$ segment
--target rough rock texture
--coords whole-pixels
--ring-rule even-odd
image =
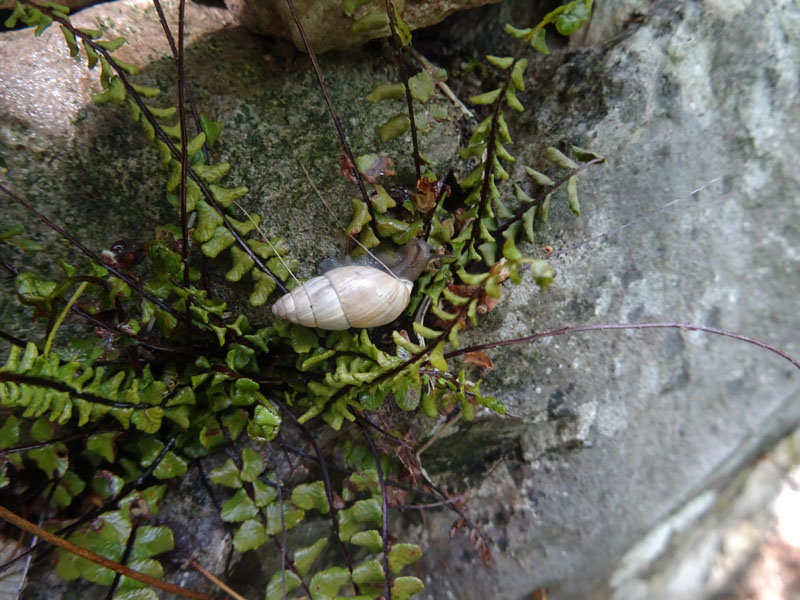
[[[489,314],[495,331],[481,331],[481,338],[511,338],[568,324],[661,321],[694,321],[763,338],[797,355],[800,326],[796,305],[800,284],[800,232],[796,217],[800,194],[797,170],[800,112],[800,13],[795,3],[665,2],[629,23],[623,36],[533,65],[525,105],[533,109],[512,124],[517,148],[526,148],[526,164],[543,164],[535,156],[543,144],[566,140],[607,155],[609,163],[590,172],[581,182],[583,216],[576,222],[563,207],[541,239],[556,248],[558,278],[546,295],[522,286],[509,291],[504,310]],[[426,459],[429,469],[449,472],[473,486],[471,513],[497,544],[496,569],[465,564],[463,549],[432,533],[425,557],[429,598],[488,598],[502,590],[504,598],[529,598],[535,589],[548,588],[551,598],[704,598],[724,587],[714,557],[725,550],[730,532],[716,530],[736,507],[737,482],[749,481],[757,459],[799,424],[798,373],[787,362],[752,346],[701,334],[664,330],[647,332],[589,333],[491,353],[497,369],[486,380],[521,420],[500,422],[490,418],[465,427],[434,445]],[[520,24],[528,11],[523,2],[454,18],[436,33],[449,65],[458,65],[490,44],[505,19]],[[427,531],[438,532],[452,519],[445,515],[427,523]],[[767,502],[770,487],[755,494],[751,510]],[[682,200],[662,212],[649,214],[676,197]],[[476,31],[472,45],[461,37],[463,31]]]
[[[744,333],[800,356],[800,227],[796,215],[800,201],[800,84],[800,9],[790,0],[708,0],[688,3],[603,3],[601,18],[573,47],[532,61],[523,102],[529,111],[509,121],[520,163],[542,168],[541,151],[547,144],[575,143],[602,153],[609,160],[580,178],[583,217],[574,219],[561,201],[555,205],[540,242],[555,247],[558,278],[546,294],[525,285],[509,289],[478,334],[483,342],[572,324],[688,320]],[[486,379],[517,419],[481,416],[474,423],[450,428],[421,458],[432,477],[472,488],[469,516],[491,537],[496,567],[482,566],[463,536],[447,537],[452,514],[427,512],[424,526],[408,525],[424,542],[425,556],[414,572],[427,582],[426,599],[526,598],[546,587],[550,598],[696,599],[730,591],[729,582],[761,542],[770,514],[762,511],[797,458],[795,437],[777,445],[800,425],[800,379],[789,363],[752,345],[698,333],[655,330],[635,332],[595,332],[491,352],[496,368]],[[24,31],[0,37],[4,91],[0,104],[0,163],[10,184],[97,249],[125,235],[142,234],[167,213],[153,155],[121,115],[86,103],[97,77],[70,60],[56,29],[37,41]],[[228,181],[249,185],[251,207],[270,216],[269,232],[286,234],[307,276],[320,256],[334,254],[341,239],[306,183],[296,160],[306,163],[327,197],[343,200],[353,192],[337,173],[338,144],[307,64],[285,45],[264,42],[238,29],[219,30],[222,12],[198,7],[204,26],[192,20],[188,67],[203,111],[227,123],[220,152],[236,166]],[[455,17],[419,43],[464,77],[463,92],[474,93],[476,80],[466,71],[481,54],[503,46],[502,24],[510,20],[519,26],[534,22],[531,4],[521,0]],[[322,65],[357,152],[376,148],[375,126],[392,111],[361,102],[366,89],[394,75],[371,50],[324,59]],[[113,10],[119,15],[99,22],[146,42],[158,35],[143,0],[90,8],[79,17],[93,24]],[[450,121],[425,138],[426,152],[442,169],[458,143],[458,125]],[[143,66],[142,83],[170,85],[169,65],[140,50],[121,57]],[[235,570],[248,597],[263,595],[257,562],[250,559]],[[11,302],[1,302],[0,323],[12,321],[18,312]],[[3,204],[3,222],[24,218]],[[224,554],[221,548],[208,561],[218,567]],[[10,298],[11,284],[4,279],[2,297]],[[511,176],[525,180],[520,166]],[[400,158],[400,144],[388,150]]]
[[[299,163],[305,166],[325,192],[341,221],[350,221],[349,196],[359,194],[338,172],[340,145],[308,61],[286,42],[265,40],[240,28],[231,27],[229,11],[190,3],[187,12],[187,72],[200,110],[211,118],[225,121],[218,160],[235,164],[225,184],[249,186],[248,209],[270,216],[263,224],[269,235],[286,235],[295,255],[305,257],[297,275],[312,276],[321,258],[340,255],[344,246],[341,233],[311,188]],[[101,91],[97,71],[87,71],[85,61],[71,60],[60,33],[54,26],[37,39],[28,31],[9,32],[0,37],[4,91],[0,99],[0,164],[13,188],[98,251],[123,237],[151,236],[154,223],[170,219],[156,157],[122,109],[92,106],[90,95]],[[76,26],[104,27],[109,36],[124,35],[130,40],[115,55],[142,68],[136,82],[165,89],[165,99],[156,101],[162,107],[174,97],[172,60],[162,58],[170,51],[150,1],[140,0],[94,6],[75,16]],[[320,60],[355,152],[378,149],[377,127],[400,108],[391,103],[371,105],[362,99],[377,84],[397,78],[393,67],[373,50]],[[441,166],[455,154],[459,140],[455,121],[431,122],[433,129],[425,148],[428,157]],[[3,203],[3,218],[28,223],[28,231],[47,244],[62,244],[19,209]],[[10,323],[20,311],[13,302],[0,303],[0,323]],[[406,151],[405,139],[383,148],[398,157]],[[395,166],[408,172],[414,166],[406,157]],[[167,3],[164,12],[175,16],[177,3]],[[3,278],[5,294],[12,294],[9,279]],[[291,237],[281,223],[294,223]],[[11,257],[12,264],[23,259],[21,254]],[[442,101],[446,108],[456,114],[450,102]],[[173,33],[178,30],[174,19],[170,17]],[[239,290],[226,292],[234,299]]]
[[[317,53],[359,45],[369,40],[390,35],[388,26],[361,31],[353,31],[353,25],[355,21],[372,13],[385,12],[383,0],[366,4],[349,16],[343,13],[341,0],[298,0],[294,3],[310,42]],[[292,40],[298,49],[304,50],[305,46],[296,28],[285,0],[227,0],[227,4],[234,13],[239,22],[256,32]],[[500,1],[496,0],[400,0],[394,2],[395,7],[412,29],[429,26],[441,21],[456,11]]]

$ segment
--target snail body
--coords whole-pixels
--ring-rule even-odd
[[[369,328],[387,324],[396,319],[408,305],[413,283],[406,279],[401,279],[377,268],[355,265],[335,268],[320,276],[312,278],[282,297],[272,305],[272,311],[276,316],[301,325],[329,330],[344,330],[352,327]]]

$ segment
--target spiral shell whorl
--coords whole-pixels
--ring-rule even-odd
[[[406,280],[400,280],[378,269],[364,266],[348,266],[334,269],[321,276],[312,278],[281,298],[273,304],[272,311],[277,316],[298,324],[329,330],[343,330],[351,327],[366,328],[387,324],[397,318],[408,305],[412,283]]]

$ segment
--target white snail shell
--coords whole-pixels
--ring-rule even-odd
[[[397,278],[379,269],[366,266],[346,266],[333,269],[320,276],[312,278],[282,297],[273,304],[272,311],[276,316],[301,325],[328,330],[344,330],[352,327],[369,328],[387,324],[396,319],[408,305],[413,284],[409,280]]]

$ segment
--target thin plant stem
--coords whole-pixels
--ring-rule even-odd
[[[43,377],[19,374],[10,372],[0,372],[0,382],[9,382],[26,385],[36,386],[55,390],[61,392],[67,392],[70,396],[84,400],[92,403],[101,404],[113,408],[134,409],[141,410],[152,408],[153,404],[141,403],[130,403],[113,400],[87,392],[79,391],[65,383]]]
[[[99,45],[90,37],[73,26],[72,23],[45,7],[29,0],[18,0],[36,8],[61,25],[107,60],[124,86],[127,94],[136,104],[140,110],[142,115],[153,128],[159,140],[165,144],[173,156],[180,156],[180,152],[150,111],[140,96],[133,87],[124,71],[120,69],[110,52],[105,48]],[[268,275],[275,281],[277,287],[285,294],[288,290],[281,280],[271,271],[261,259],[250,247],[232,224],[226,213],[214,197],[206,182],[189,166],[187,174],[199,187],[204,198],[215,210],[222,219],[222,223],[234,238],[239,246],[254,262],[255,266]],[[161,307],[163,303],[159,300],[156,304]],[[111,270],[109,266],[104,264],[105,268]],[[169,312],[174,315],[174,311]],[[141,288],[133,287],[138,290]]]
[[[136,537],[136,533],[139,526],[139,518],[134,518],[132,525],[120,563],[123,564],[127,563],[131,553]],[[111,585],[105,597],[105,600],[112,600],[115,595],[122,578],[122,574],[117,572]]]
[[[466,347],[445,354],[446,359],[472,352],[507,346],[523,344],[545,338],[563,335],[570,335],[592,331],[660,329],[677,329],[687,331],[697,331],[730,338],[751,344],[776,354],[800,370],[800,360],[790,355],[786,352],[763,341],[741,334],[695,323],[659,322],[649,322],[647,323],[618,323],[572,326],[566,326],[558,329],[542,332],[534,333],[528,336]]]
[[[380,456],[376,448],[371,436],[364,425],[360,425],[361,430],[368,444],[376,466],[377,477],[381,492],[381,506],[382,514],[381,535],[383,550],[382,562],[385,575],[385,596],[386,600],[391,600],[392,579],[389,564],[388,518],[388,499],[386,489],[386,483],[383,476],[382,467],[380,463]]]
[[[132,569],[124,565],[117,563],[77,545],[44,529],[17,515],[0,504],[0,517],[15,526],[49,543],[115,572],[181,597],[197,600],[214,600],[211,596],[178,586]]]
[[[337,515],[334,500],[331,481],[326,462],[324,461],[322,452],[317,441],[307,428],[298,419],[290,409],[278,400],[274,399],[273,403],[281,409],[300,430],[302,434],[312,446],[317,457],[321,472],[327,500],[329,504],[329,513],[331,522],[331,526],[334,539],[339,540],[339,545],[349,571],[352,575],[353,569],[353,564],[352,559],[344,543],[340,540]],[[358,586],[354,583],[354,587],[358,594]]]
[[[245,598],[239,594],[205,568],[193,557],[191,557],[186,565],[193,568],[235,600],[245,600]]]
[[[69,233],[31,205],[28,201],[19,196],[0,183],[0,191],[40,220],[48,227],[56,232],[96,263],[127,284],[141,296],[150,301],[169,313],[174,315],[174,311],[163,301],[146,291],[143,287],[119,270],[103,261],[100,257]]]
[[[403,54],[403,48],[396,30],[394,4],[389,0],[385,0],[385,3],[390,25],[391,35],[396,52],[397,60],[404,86],[408,112],[415,164],[415,172],[417,181],[421,180],[421,168],[422,162],[419,148],[417,131],[413,106],[413,102],[409,85],[409,78]]]
[[[175,443],[177,437],[173,436],[167,442],[162,450],[140,476],[123,486],[121,490],[100,507],[93,508],[68,525],[58,530],[55,535],[66,535],[99,516],[104,512],[117,506],[118,502],[125,497],[132,491],[139,488],[145,480],[149,478]],[[0,566],[0,575],[17,562],[29,556],[49,543],[45,541],[40,541],[21,554],[8,561]],[[42,554],[49,552],[53,547],[44,550]]]
[[[9,343],[20,347],[24,347],[27,345],[27,341],[23,339],[3,331],[0,331],[0,338]]]
[[[174,58],[177,58],[177,49],[163,10],[160,0],[153,0],[158,16]],[[188,82],[184,82],[185,87],[185,91],[192,115],[196,130],[198,133],[202,131],[202,127],[199,114],[191,87]],[[209,156],[207,143],[203,143],[202,149],[206,163],[209,164]]]
[[[312,179],[303,162],[297,161],[303,171],[309,183],[323,205],[329,213],[338,227],[356,244],[381,265],[386,271],[397,279],[399,279],[385,263],[357,238],[351,234],[338,218],[331,207],[324,198]]]
[[[603,162],[603,158],[598,157],[581,164],[564,175],[552,185],[543,190],[531,201],[524,203],[518,207],[513,216],[491,233],[497,239],[507,229],[522,218],[527,211],[539,205],[551,194],[557,190],[571,179],[590,166],[596,164]]]
[[[346,156],[353,166],[353,175],[359,187],[363,200],[366,204],[373,223],[377,222],[376,216],[362,177],[357,167],[354,155],[348,142],[325,81],[315,53],[305,32],[293,1],[286,0],[294,22],[297,28],[309,57],[325,101]]]
[[[87,286],[88,282],[84,281],[79,285],[77,289],[69,299],[54,323],[47,338],[43,351],[44,355],[48,355],[58,330],[65,320],[66,316]]]
[[[96,435],[107,433],[122,433],[122,430],[112,429],[101,429],[62,437],[28,444],[0,450],[0,457],[11,454],[23,452],[59,443],[64,443],[84,439]]]
[[[180,216],[182,243],[181,248],[181,256],[183,264],[183,286],[188,289],[191,283],[190,279],[189,242],[187,199],[188,139],[185,110],[185,89],[186,85],[184,67],[184,48],[185,0],[179,0],[178,41],[176,61],[178,74],[178,112],[180,132],[180,184],[179,188],[180,200]],[[187,297],[185,305],[186,346],[190,347],[191,343],[192,320],[191,313],[191,297]]]
[[[281,584],[282,600],[286,600],[286,564],[287,558],[286,554],[288,541],[288,532],[285,520],[285,513],[283,501],[283,491],[280,477],[276,470],[277,500],[279,504],[279,508],[281,524],[281,541],[280,545],[281,561]]]

